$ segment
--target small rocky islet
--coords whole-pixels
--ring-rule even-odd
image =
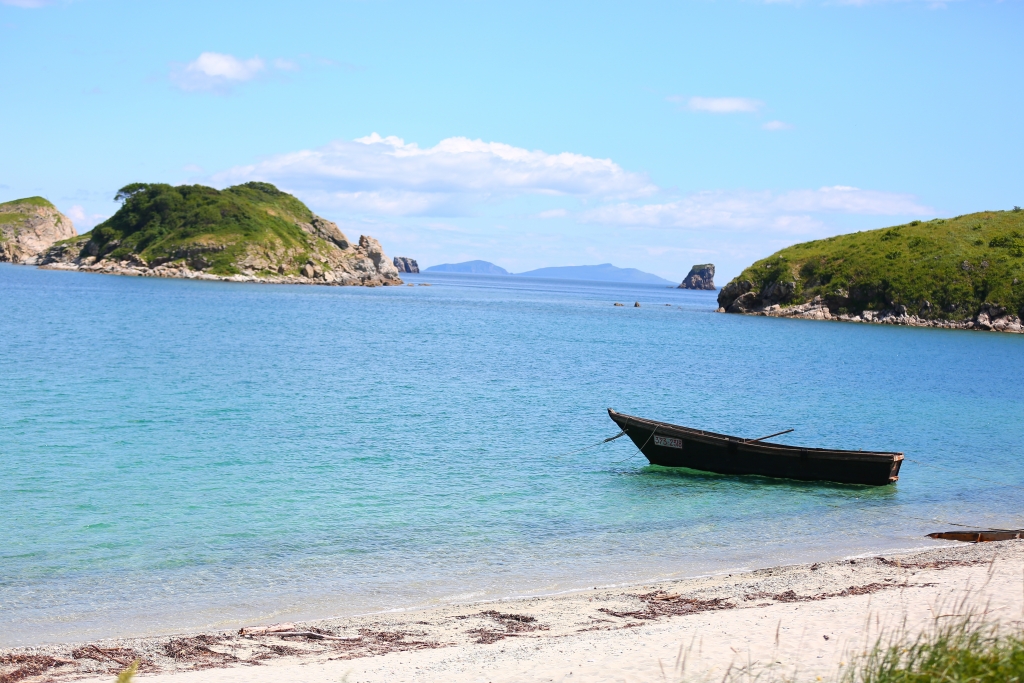
[[[706,264],[697,264],[692,266],[688,274],[677,289],[705,290],[710,291],[717,289],[714,283],[715,265],[708,263]]]
[[[404,273],[417,274],[420,272],[418,264],[416,260],[409,257],[404,257],[396,256],[393,260],[393,264],[399,273]]]
[[[1021,333],[1024,314],[1024,212],[1015,207],[1012,211],[979,212],[953,218],[911,222],[903,225],[844,235],[793,245],[753,264],[721,289],[718,295],[719,312],[768,316]]]
[[[122,188],[115,197],[123,204],[113,216],[83,235],[59,235],[60,239],[33,254],[26,254],[18,262],[35,264],[43,268],[122,275],[274,283],[377,286],[403,284],[395,267],[376,239],[363,235],[356,244],[349,241],[336,224],[316,215],[298,199],[267,183],[252,182],[219,190],[201,185],[133,184]]]

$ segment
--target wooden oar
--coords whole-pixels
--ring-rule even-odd
[[[748,440],[747,443],[757,442],[761,441],[781,435],[791,432],[795,430],[796,429],[788,429],[780,432],[765,436],[761,437],[757,439]]]

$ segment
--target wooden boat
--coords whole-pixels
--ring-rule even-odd
[[[986,531],[957,531],[929,533],[928,537],[935,539],[955,540],[966,542],[991,542],[1024,538],[1024,530],[990,530]]]
[[[896,482],[903,459],[903,453],[820,449],[767,443],[763,439],[745,439],[627,415],[608,409],[609,415],[652,464],[669,467],[681,467],[723,474],[749,474],[809,481],[824,481],[882,486]]]

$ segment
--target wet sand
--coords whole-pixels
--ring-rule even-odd
[[[724,680],[742,680],[760,673],[762,680],[795,676],[805,680],[832,679],[851,656],[882,632],[904,624],[913,633],[971,607],[1006,626],[1020,628],[1024,614],[1024,541],[960,545],[907,554],[845,560],[562,595],[281,625],[278,632],[260,632],[258,623],[248,632],[212,632],[4,650],[0,655],[0,679],[21,670],[24,681],[63,680],[108,681],[136,657],[144,663],[138,680],[165,683],[223,683],[437,681],[500,683],[516,681],[591,681]]]

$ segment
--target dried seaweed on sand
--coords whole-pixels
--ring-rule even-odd
[[[487,644],[499,641],[504,638],[517,636],[523,633],[548,629],[548,627],[537,623],[536,618],[528,615],[501,613],[494,610],[487,610],[476,615],[492,619],[503,626],[505,630],[489,629],[484,627],[468,630],[467,633],[476,637],[475,643]]]
[[[744,599],[748,601],[757,600],[768,598],[778,602],[787,603],[815,601],[838,597],[845,597],[871,594],[883,590],[896,588],[923,587],[935,584],[883,583],[875,582],[860,586],[851,586],[841,591],[828,593],[819,593],[812,595],[799,595],[792,589],[777,594],[761,593],[753,593],[744,595]]]
[[[76,664],[73,660],[58,658],[50,656],[12,653],[0,657],[0,666],[8,667],[13,666],[13,670],[6,672],[0,672],[0,683],[15,683],[24,679],[41,675],[55,667]]]
[[[733,603],[729,602],[724,598],[714,598],[706,600],[695,598],[685,598],[680,595],[659,591],[635,596],[646,604],[645,609],[633,611],[616,611],[601,607],[599,611],[621,618],[630,618],[651,620],[663,617],[686,615],[709,611],[732,609],[737,606]]]
[[[228,636],[199,635],[172,639],[164,645],[164,654],[178,662],[191,664],[195,668],[199,669],[216,667],[239,661],[238,657],[233,654],[213,650],[211,646],[220,645]]]

